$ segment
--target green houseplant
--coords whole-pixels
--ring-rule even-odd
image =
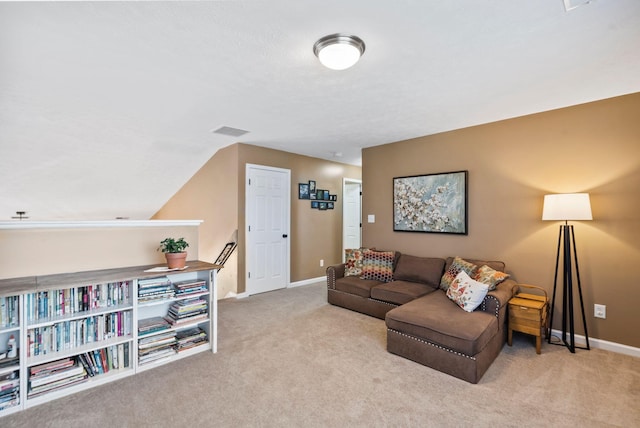
[[[187,254],[186,249],[190,245],[182,238],[177,239],[171,238],[167,238],[160,242],[160,247],[157,249],[164,253],[167,263],[169,269],[180,269],[185,267]]]

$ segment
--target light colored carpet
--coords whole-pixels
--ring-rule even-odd
[[[0,427],[211,427],[330,427],[347,426],[388,427],[492,426],[511,427],[640,426],[640,359],[600,350],[570,352],[563,347],[543,344],[542,355],[536,355],[532,337],[514,334],[514,347],[506,346],[479,383],[473,385],[386,352],[386,329],[383,321],[327,304],[325,284],[316,284],[239,299],[219,301],[219,345],[217,354],[205,353],[84,392],[47,403],[0,419]]]

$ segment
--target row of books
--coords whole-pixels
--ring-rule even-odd
[[[14,327],[19,325],[19,296],[10,296],[8,297],[0,297],[0,328]]]
[[[75,357],[63,359],[40,365],[29,368],[29,378],[28,383],[29,385],[27,397],[32,398],[50,392],[64,388],[84,382],[88,376],[86,371],[82,365],[78,364]]]
[[[0,411],[19,405],[20,401],[19,392],[20,381],[19,377],[19,373],[16,369],[16,371],[2,375],[0,375]]]
[[[37,356],[72,349],[79,346],[112,338],[131,335],[132,311],[124,311],[88,317],[79,320],[65,321],[47,326],[28,329],[27,334],[28,339],[27,356]]]
[[[111,346],[78,355],[77,359],[91,378],[97,375],[107,373],[114,370],[121,370],[130,366],[130,358],[129,341],[121,344]]]
[[[206,280],[188,280],[171,282],[167,276],[161,277],[143,279],[138,281],[138,301],[145,302],[176,297],[187,297],[199,293],[208,291]]]
[[[127,342],[84,353],[71,357],[35,366],[29,368],[28,397],[33,398],[43,394],[74,385],[85,381],[89,378],[115,370],[120,370],[130,367],[130,344]]]
[[[73,314],[98,308],[105,308],[130,303],[131,283],[127,281],[110,283],[84,286],[80,287],[43,291],[30,293],[25,296],[27,321],[32,323],[36,321],[69,314]]]
[[[208,301],[204,298],[192,298],[183,300],[177,301],[170,305],[166,319],[166,320],[173,325],[181,325],[192,322],[196,320],[205,319],[209,316],[207,315],[208,309]]]

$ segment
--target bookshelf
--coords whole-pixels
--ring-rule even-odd
[[[217,324],[216,271],[221,266],[199,261],[188,261],[186,270],[162,272],[163,265],[142,266],[0,280],[0,354],[5,352],[10,335],[14,336],[18,350],[16,359],[0,358],[0,417],[33,406],[128,376],[196,353],[217,351]],[[160,320],[164,321],[162,328],[153,325]],[[152,326],[141,333],[139,326]]]
[[[8,346],[9,338],[13,336],[17,349],[20,349],[20,315],[21,295],[4,295],[0,297],[0,356],[5,355],[0,361],[0,416],[12,413],[20,410],[21,396],[21,383],[19,354],[16,351],[16,356],[11,359],[8,355]]]
[[[209,271],[201,271],[192,273],[177,273],[173,275],[138,280],[137,305],[137,339],[136,370],[140,371],[199,352],[212,349],[212,327],[211,307],[213,300],[210,284]]]

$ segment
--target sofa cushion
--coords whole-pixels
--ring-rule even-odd
[[[345,249],[345,271],[344,276],[358,276],[358,277],[362,275],[363,255],[365,248],[359,248],[357,249]]]
[[[483,349],[498,332],[498,320],[496,316],[482,311],[466,312],[460,310],[456,304],[449,299],[443,291],[438,290],[393,309],[386,314],[386,323],[387,327],[412,336],[470,356],[475,355]]]
[[[486,265],[497,271],[505,272],[505,263],[501,261],[488,261],[476,259],[468,258],[464,258],[465,261],[472,263],[478,266]],[[455,259],[455,257],[447,257],[445,265],[445,271],[448,270],[451,265]]]
[[[468,312],[474,311],[482,302],[489,290],[489,286],[481,282],[474,280],[465,272],[461,271],[456,277],[449,287],[446,293],[447,297],[453,301],[464,310]]]
[[[456,257],[446,266],[446,272],[442,275],[439,286],[445,293],[452,282],[461,271],[466,272],[469,276],[473,277],[478,267],[475,263],[463,259]]]
[[[415,282],[394,280],[394,281],[377,285],[371,288],[371,298],[400,305],[404,304],[413,300],[416,298],[434,291],[436,287],[429,286],[424,284]]]
[[[372,280],[365,280],[358,277],[349,276],[351,277],[346,277],[340,278],[336,280],[335,289],[339,291],[347,293],[356,295],[361,297],[368,298],[371,296],[371,288],[382,283],[380,281]]]
[[[511,276],[503,272],[498,271],[484,264],[476,271],[474,279],[478,281],[488,285],[489,291],[494,290],[499,283],[510,277]]]
[[[403,254],[399,258],[394,271],[393,276],[394,280],[408,281],[426,284],[433,288],[437,288],[441,279],[444,270],[445,260],[440,258],[433,258],[419,257]]]
[[[385,251],[365,250],[363,256],[362,279],[373,280],[384,282],[389,282],[393,280],[393,266],[395,254],[393,251]]]

